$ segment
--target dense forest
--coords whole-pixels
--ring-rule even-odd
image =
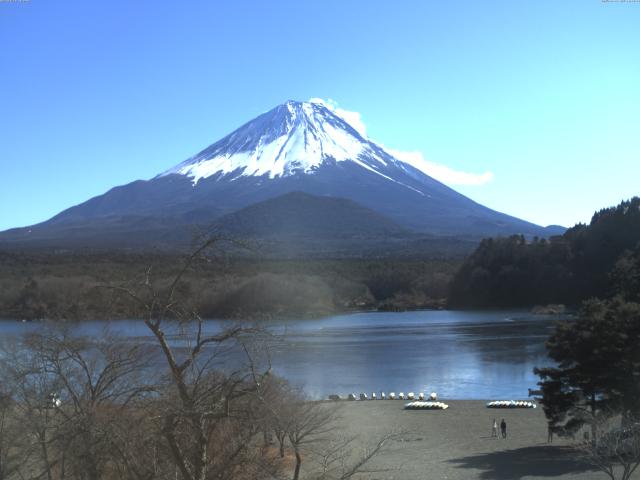
[[[635,197],[614,207],[604,209],[594,214],[589,225],[579,224],[568,230],[564,235],[543,239],[528,240],[521,236],[483,240],[474,253],[466,260],[453,279],[449,296],[449,306],[470,308],[503,307],[523,307],[559,303],[575,306],[587,299],[595,297],[606,298],[618,293],[631,300],[638,301],[640,293],[640,198]]]
[[[438,308],[445,305],[448,285],[460,263],[461,259],[305,259],[286,260],[234,258],[222,255],[210,255],[195,264],[185,276],[178,293],[182,301],[206,318],[264,318],[293,316],[310,317],[357,310],[400,310],[418,308]],[[162,290],[184,263],[184,257],[179,255],[108,253],[95,254],[63,253],[0,253],[0,318],[23,319],[60,319],[64,320],[130,318],[140,316],[135,304],[112,288],[139,281],[147,275],[155,287]]]

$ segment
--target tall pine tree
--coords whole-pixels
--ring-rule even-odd
[[[623,419],[640,418],[640,304],[627,302],[618,298],[608,301],[592,300],[585,303],[576,321],[566,321],[559,324],[547,343],[549,357],[557,363],[556,367],[534,369],[540,377],[543,394],[542,404],[548,419],[556,431],[572,434],[585,424],[591,424],[595,436],[595,419],[600,412],[621,414]]]

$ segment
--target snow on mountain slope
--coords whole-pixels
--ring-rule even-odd
[[[362,135],[342,118],[322,103],[289,101],[251,121],[196,155],[160,175],[179,174],[190,177],[195,185],[199,180],[218,174],[232,180],[245,176],[260,176],[267,175],[270,179],[299,174],[313,174],[326,162],[352,162],[391,181],[402,184],[380,170],[388,170],[389,165],[403,163],[381,147]],[[413,190],[417,189],[404,185]]]

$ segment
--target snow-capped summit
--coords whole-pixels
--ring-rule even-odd
[[[392,163],[400,162],[378,145],[361,134],[344,119],[322,102],[311,101],[307,102],[288,101],[254,119],[204,150],[160,175],[176,174],[187,175],[195,184],[201,179],[216,175],[220,177],[229,176],[231,180],[244,176],[266,176],[270,179],[298,174],[314,174],[324,163],[351,162],[392,181],[383,171]]]

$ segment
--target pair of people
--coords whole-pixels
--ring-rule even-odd
[[[500,423],[500,427],[502,438],[506,439],[507,437],[507,427],[505,419],[503,418]],[[494,417],[493,421],[492,430],[492,437],[496,437],[498,436],[497,431],[498,426],[497,421]]]

